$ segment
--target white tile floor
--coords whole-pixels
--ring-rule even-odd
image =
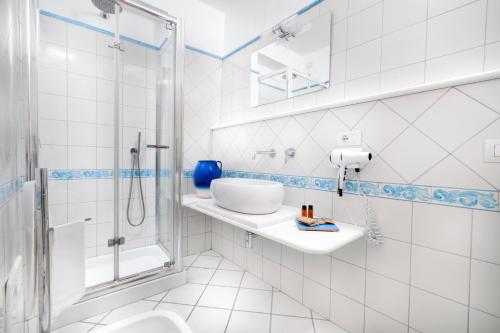
[[[188,283],[179,287],[140,301],[118,308],[110,312],[101,314],[56,330],[53,333],[75,333],[94,332],[99,328],[138,313],[154,310],[169,310],[178,314],[185,320],[195,333],[340,333],[345,331],[314,313],[309,309],[249,273],[212,251],[201,254],[184,258],[184,263],[188,272]]]

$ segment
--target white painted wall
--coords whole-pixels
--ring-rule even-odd
[[[278,22],[294,13],[312,2],[312,0],[256,0],[252,1],[238,0],[229,1],[227,0],[202,0],[206,3],[216,8],[225,14],[224,35],[224,54],[229,53],[251,39],[255,37],[273,26]]]

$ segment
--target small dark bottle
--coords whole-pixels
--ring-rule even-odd
[[[308,206],[307,217],[312,218],[314,218],[313,207],[313,205],[310,205]]]
[[[302,217],[306,217],[308,216],[307,211],[307,207],[306,205],[302,205],[302,210],[301,215]]]

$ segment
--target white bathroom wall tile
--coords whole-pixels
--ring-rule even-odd
[[[349,12],[348,10],[349,16],[353,14],[376,4],[380,0],[351,0],[349,3]]]
[[[484,70],[487,71],[491,71],[500,69],[500,42],[496,42],[485,47],[485,59]]]
[[[347,48],[347,32],[348,19],[343,20],[336,23],[332,25],[332,31],[331,50],[332,54],[336,54],[343,51]]]
[[[245,272],[241,283],[241,288],[255,289],[264,290],[272,290],[272,287],[264,282],[260,279],[253,275],[247,272]]]
[[[470,287],[470,306],[475,308],[492,314],[496,316],[500,316],[500,265],[492,264],[476,260],[472,260]]]
[[[383,159],[378,156],[374,156],[368,165],[365,166],[360,174],[360,180],[363,181],[385,182],[400,183],[404,183],[405,181],[401,176],[397,174],[395,170],[390,167]]]
[[[87,202],[96,201],[97,195],[96,191],[97,189],[97,185],[96,180],[72,180],[68,181],[68,189],[67,187],[68,198],[67,199],[69,203]]]
[[[288,187],[285,187],[285,195],[284,204],[287,205],[292,206],[296,206],[298,207],[304,204],[304,189],[300,188],[290,187],[286,186]]]
[[[449,155],[415,181],[414,184],[419,184],[440,187],[461,188],[478,189],[490,190],[495,189],[479,175],[473,171],[453,156]]]
[[[38,96],[38,114],[40,118],[50,119],[57,120],[67,120],[67,108],[66,97],[62,96],[47,94],[40,93]]]
[[[414,244],[454,253],[465,256],[470,256],[471,227],[472,221],[472,210],[436,205],[432,205],[420,203],[413,203],[413,217],[412,240]]]
[[[485,313],[469,307],[469,332],[491,332],[491,333],[500,331],[500,318]]]
[[[392,32],[425,20],[427,15],[427,0],[387,0],[384,1],[383,26],[383,32],[386,33]]]
[[[411,288],[410,303],[410,327],[414,328],[421,332],[459,333],[463,333],[467,332],[467,315],[468,307],[415,288]]]
[[[381,39],[376,39],[369,42],[352,48],[347,51],[346,74],[346,79],[348,81],[374,74],[380,72],[380,56],[382,48],[382,44]]]
[[[364,302],[365,288],[365,270],[361,268],[336,259],[332,259],[332,275],[331,288],[336,291],[341,293],[357,301],[362,303]]]
[[[367,269],[392,278],[402,282],[409,283],[410,273],[410,244],[386,238],[385,237],[383,245],[377,245],[368,243],[367,260]]]
[[[364,239],[359,239],[344,246],[332,253],[332,256],[360,267],[365,267],[366,249],[366,243]]]
[[[308,136],[301,145],[297,148],[296,153],[296,158],[297,162],[302,168],[305,175],[311,175],[314,170],[320,165],[319,161],[320,161],[328,156],[315,141]]]
[[[86,220],[90,219],[90,223],[95,223],[97,214],[96,211],[96,202],[85,202],[83,203],[72,203],[68,204],[68,222],[74,222],[80,220]]]
[[[333,214],[333,202],[332,200],[333,196],[332,192],[313,190],[305,190],[305,203],[308,205],[313,205],[314,215],[318,217],[324,217],[331,218]]]
[[[139,66],[134,65],[125,63],[123,66],[123,82],[125,83],[134,85],[142,87],[146,87],[146,68]]]
[[[114,69],[115,67],[113,58],[106,57],[102,56],[97,56],[96,61],[96,74],[98,78],[100,78],[110,80],[114,80],[114,74],[115,76]]]
[[[39,44],[39,66],[41,67],[55,69],[63,71],[67,70],[67,55],[66,48],[62,45],[41,41]]]
[[[303,303],[308,307],[314,311],[325,317],[328,317],[330,312],[330,289],[311,280],[307,278],[304,279],[303,299]]]
[[[67,89],[67,79],[66,72],[58,70],[46,68],[40,68],[38,72],[38,91],[41,93],[45,93],[62,96],[66,95]]]
[[[341,132],[348,131],[348,127],[344,124],[330,111],[325,112],[323,116],[318,123],[312,130],[310,134],[313,139],[320,144],[320,145],[325,152],[330,152],[337,144],[337,135]]]
[[[403,177],[409,182],[411,182],[434,165],[447,155],[446,151],[433,142],[418,131],[414,127],[409,127],[406,131],[390,144],[381,154],[382,158]]]
[[[303,264],[304,260],[303,253],[291,248],[287,247],[288,246],[283,246],[282,249],[282,265],[294,271],[302,274],[303,270]]]
[[[96,44],[97,40],[96,36],[96,32],[91,30],[71,24],[68,24],[68,47],[85,51],[89,52],[96,53]]]
[[[381,73],[381,91],[389,91],[401,89],[420,85],[424,84],[425,78],[425,62],[420,62],[415,64],[414,64],[390,70]]]
[[[365,311],[365,333],[375,333],[379,332],[390,333],[402,333],[407,332],[407,326],[388,317],[378,312],[366,307]]]
[[[367,113],[375,106],[376,102],[365,102],[367,103],[356,104],[338,108],[333,109],[332,112],[343,122],[351,129],[360,121],[366,113]]]
[[[59,225],[64,224],[68,222],[68,206],[65,204],[53,204],[49,206],[49,210],[51,215],[51,223],[53,223],[53,225]]]
[[[366,220],[366,216],[364,213],[364,203],[360,196],[356,195],[346,194],[341,197],[340,196],[336,196],[333,202],[334,206],[333,208],[334,212],[333,218],[337,221],[349,223],[359,225],[364,225]]]
[[[362,131],[363,141],[366,143],[377,152],[381,151],[400,134],[401,134],[408,125],[402,118],[383,104],[379,102],[375,106],[358,124],[355,129]]]
[[[96,132],[96,125],[92,124],[76,122],[68,122],[68,145],[75,146],[96,146],[97,133]]]
[[[349,18],[348,21],[347,47],[351,48],[377,38],[381,36],[382,30],[383,5],[381,3],[357,13]]]
[[[429,17],[438,16],[436,15],[442,14],[446,12],[452,11],[469,3],[474,2],[471,0],[430,0],[429,3],[429,12],[428,10]]]
[[[97,66],[96,61],[97,61],[95,53],[87,52],[69,48],[68,51],[68,71],[73,73],[91,76],[96,76],[96,70]]]
[[[494,0],[488,2],[487,24],[486,29],[486,43],[492,43],[490,42],[500,41],[500,23],[496,14],[500,11],[500,3]]]
[[[371,272],[367,271],[366,282],[366,305],[386,315],[403,323],[408,323],[408,309],[409,287],[408,285],[396,281]]]
[[[415,121],[418,117],[428,109],[440,98],[441,98],[448,89],[438,89],[416,94],[412,94],[385,99],[382,102],[409,122],[411,123]]]
[[[500,99],[495,93],[500,87],[500,80],[496,79],[497,80],[491,80],[470,84],[458,86],[457,89],[472,98],[492,109],[498,113],[500,113]]]
[[[413,246],[411,264],[412,262],[411,279],[412,285],[447,298],[464,304],[468,304],[469,273],[470,269],[469,260],[464,257],[433,250],[417,246]]]
[[[481,45],[484,41],[485,31],[486,7],[486,1],[480,0],[469,5],[430,19],[428,22],[427,56],[431,58],[448,54],[477,46]]]
[[[72,146],[68,148],[68,168],[73,169],[92,169],[96,167],[96,147],[80,147]]]
[[[382,70],[385,70],[415,63],[425,60],[426,25],[426,22],[423,22],[387,35],[382,38]]]
[[[476,259],[487,261],[497,264],[500,264],[500,242],[498,242],[500,235],[500,216],[500,212],[491,212],[478,210],[474,210],[473,213],[472,242],[472,252],[471,256]]]
[[[71,121],[92,123],[96,123],[96,114],[97,116],[96,107],[96,102],[91,100],[76,98],[68,98],[68,120]]]
[[[412,206],[410,202],[395,200],[390,200],[379,198],[371,198],[370,202],[376,213],[377,222],[383,232],[384,236],[405,242],[410,242],[412,214]]]
[[[280,286],[282,291],[297,301],[302,303],[303,297],[303,287],[304,279],[302,275],[292,270],[288,269],[281,265],[281,281]]]
[[[96,99],[96,79],[93,77],[76,74],[68,73],[68,96],[73,97],[94,100]]]
[[[302,304],[299,303],[288,296],[280,292],[273,292],[272,312],[273,314],[294,316],[310,318],[312,312]]]
[[[314,324],[314,328],[316,332],[317,333],[344,333],[347,332],[338,326],[327,320],[313,320]]]
[[[476,48],[429,60],[426,63],[426,82],[433,82],[447,80],[449,79],[467,76],[482,71],[484,56],[484,47],[481,46]]]
[[[262,261],[263,262],[262,267],[262,277],[265,282],[271,285],[276,288],[280,288],[281,279],[280,274],[281,268],[280,270],[280,265],[272,261],[265,258],[263,258]]]
[[[44,145],[52,144],[55,145],[67,145],[67,129],[66,122],[57,120],[39,119],[39,139],[41,144]]]
[[[332,18],[334,22],[341,20],[343,20],[348,14],[348,10],[349,0],[324,0],[326,1],[322,1],[319,5],[320,9],[320,13],[330,12],[333,14],[333,18]]]
[[[342,328],[349,332],[356,333],[362,333],[364,329],[364,306],[361,304],[334,291],[331,291],[331,307],[330,320]]]
[[[500,175],[498,172],[498,168],[497,164],[491,163],[485,163],[483,160],[483,148],[484,140],[496,137],[500,131],[500,120],[496,120],[496,121],[478,134],[454,152],[453,155],[470,167],[477,173],[479,174],[492,185],[499,189],[500,187]]]
[[[262,257],[254,252],[246,248],[247,252],[247,267],[248,271],[259,278],[262,278]]]
[[[490,110],[484,106],[471,99],[455,89],[452,89],[444,96],[417,120],[414,125],[425,133],[449,151],[453,151],[491,122],[498,117],[497,113]],[[442,127],[436,123],[440,119],[447,119],[447,125],[445,132]]]
[[[58,44],[65,46],[66,42],[67,26],[65,22],[58,20],[40,14],[39,18],[40,32],[39,31],[40,40]]]
[[[67,168],[68,162],[67,164],[68,153],[67,146],[51,145],[41,145],[39,152],[40,156],[39,161],[39,166],[42,167],[54,169],[62,169]]]
[[[68,198],[67,197],[68,192],[67,189],[67,181],[63,180],[60,180],[56,181],[49,181],[49,185],[48,189],[51,202],[51,204],[62,204],[67,203]]]
[[[331,258],[326,255],[314,255],[306,253],[304,255],[304,276],[309,278],[323,285],[323,286],[330,287],[331,265]]]
[[[114,86],[113,81],[101,79],[97,79],[97,100],[100,102],[114,103]]]
[[[276,263],[281,263],[281,248],[282,248],[281,244],[267,239],[263,239],[263,256],[268,259]]]

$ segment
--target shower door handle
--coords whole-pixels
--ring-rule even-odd
[[[171,148],[167,145],[161,145],[153,144],[149,144],[148,143],[147,148],[164,149],[168,149]]]

